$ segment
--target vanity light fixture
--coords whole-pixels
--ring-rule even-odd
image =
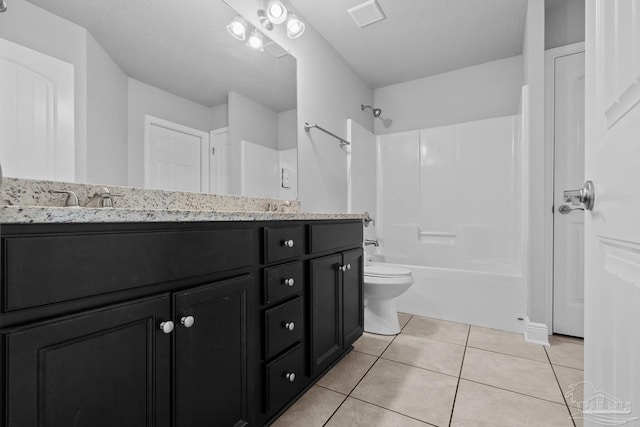
[[[238,40],[243,41],[245,40],[248,27],[248,24],[246,20],[240,16],[237,16],[227,27],[228,32],[235,38]]]
[[[287,36],[292,39],[300,37],[305,29],[305,24],[294,14],[287,10],[287,8],[281,0],[259,0],[259,8],[257,12],[258,20],[263,27],[269,31],[274,30],[274,25],[285,23]]]
[[[305,29],[305,24],[300,20],[298,18],[295,14],[289,14],[286,25],[287,31],[287,36],[292,39],[300,37],[303,33]]]
[[[264,41],[263,36],[255,27],[251,32],[251,33],[247,41],[246,46],[248,46],[254,49],[259,51],[263,51],[264,49]]]
[[[7,10],[7,6],[4,0],[0,0],[0,13],[5,12]]]

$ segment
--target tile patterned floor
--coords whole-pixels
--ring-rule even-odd
[[[564,398],[571,386],[583,380],[583,342],[579,339],[561,336],[550,336],[550,347],[527,343],[521,334],[506,332],[423,317],[399,314],[402,333],[396,336],[382,336],[365,333],[354,345],[354,349],[272,425],[277,427],[350,426],[382,427],[443,426],[582,426],[580,419],[572,419],[571,413],[577,413],[576,402],[583,400],[579,392],[569,398]]]

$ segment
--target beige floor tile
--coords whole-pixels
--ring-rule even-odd
[[[464,324],[423,317],[417,316],[413,316],[402,330],[402,334],[414,335],[461,345],[465,345],[467,340],[469,326]]]
[[[496,388],[463,380],[461,380],[456,398],[451,426],[462,427],[470,426],[505,427],[531,427],[550,426],[569,427],[573,426],[570,415],[565,405],[554,403]]]
[[[584,339],[582,338],[564,335],[556,334],[553,335],[548,338],[555,340],[568,342],[576,344],[584,345]]]
[[[347,399],[329,421],[325,426],[332,427],[343,427],[347,426],[354,427],[416,427],[427,426],[428,424],[356,399],[348,398]]]
[[[357,351],[375,356],[380,356],[388,346],[395,336],[390,336],[373,334],[365,332],[354,344],[354,349]]]
[[[447,425],[449,421],[457,384],[457,378],[383,359],[379,359],[352,393],[353,397],[435,425]]]
[[[550,364],[531,360],[468,347],[465,354],[461,377],[469,380],[528,395],[560,403],[565,403],[562,394],[554,375]]]
[[[344,395],[318,386],[313,386],[293,405],[271,425],[274,427],[296,427],[303,426],[308,427],[323,426],[341,404],[347,398]]]
[[[584,370],[584,346],[582,345],[561,341],[550,337],[550,346],[545,348],[553,365],[558,365],[577,369]]]
[[[400,334],[395,339],[382,355],[383,358],[455,376],[459,376],[461,366],[464,353],[465,347],[460,345],[434,340],[419,336]]]
[[[583,391],[584,372],[581,370],[559,366],[554,366],[554,370],[562,391],[565,396],[566,401],[569,406],[578,407],[578,402],[584,401],[584,389]]]
[[[353,351],[348,354],[316,383],[321,386],[347,395],[355,388],[358,383],[375,362],[377,358],[367,354]]]
[[[502,331],[474,326],[471,326],[467,345],[471,347],[483,349],[510,355],[517,356],[540,361],[548,362],[547,356],[542,345],[534,344],[525,341],[523,334]]]
[[[398,317],[401,329],[408,323],[412,316],[413,315],[402,313],[398,313]]]

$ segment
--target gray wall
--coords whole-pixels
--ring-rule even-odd
[[[88,63],[87,86],[87,182],[124,186],[128,184],[128,171],[127,116],[128,78],[92,36],[88,33],[87,42],[87,59]]]
[[[440,126],[515,114],[518,110],[523,74],[522,56],[516,56],[386,87],[374,90],[375,106],[383,110],[381,118],[393,120],[390,126],[386,127],[381,119],[375,119],[375,135]]]
[[[545,49],[549,49],[557,47],[585,41],[585,0],[567,0],[562,2],[553,2],[545,10]]]

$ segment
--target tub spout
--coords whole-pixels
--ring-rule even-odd
[[[372,245],[376,247],[379,247],[379,243],[377,239],[374,240],[370,239],[365,239],[365,243],[364,241],[365,246],[370,245]]]

